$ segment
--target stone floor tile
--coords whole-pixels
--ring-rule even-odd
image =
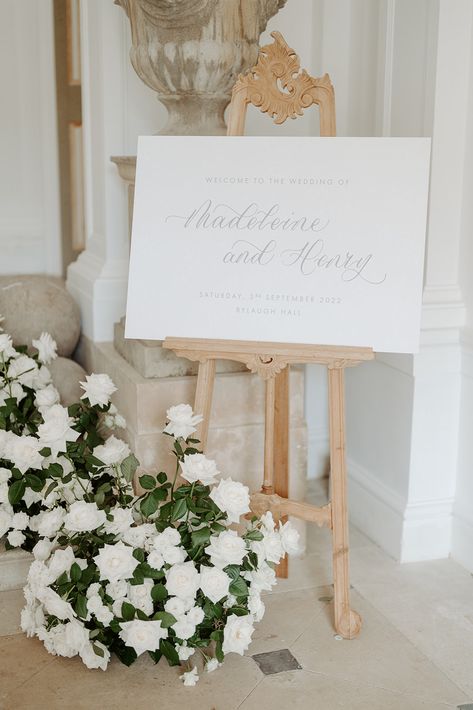
[[[331,677],[335,683],[337,678],[383,688],[396,692],[416,695],[427,700],[456,705],[469,699],[461,689],[449,680],[447,676],[398,631],[378,612],[355,592],[352,596],[353,608],[359,612],[363,619],[363,625],[360,635],[352,641],[337,640],[334,634],[329,604],[324,612],[317,616],[316,620],[307,625],[307,629],[290,648],[304,669],[324,674]]]
[[[304,590],[299,590],[282,593],[273,593],[264,595],[263,600],[266,607],[266,613],[262,620],[255,627],[255,631],[252,638],[252,643],[247,654],[252,655],[276,650],[288,647],[302,634],[310,621],[314,621],[326,605],[318,599],[331,592],[331,587],[321,587]]]
[[[34,681],[35,677],[54,663],[56,659],[47,653],[42,643],[37,639],[30,639],[22,634],[11,636],[0,637],[0,708],[3,710],[8,706],[5,699],[19,687],[31,680],[30,688],[34,688]],[[33,700],[35,693],[31,691]]]
[[[291,671],[265,677],[242,704],[238,710],[293,710],[440,710],[455,709],[455,705],[429,700],[423,700],[415,696],[397,693],[383,688],[372,687],[343,680],[337,680],[325,675],[303,671]]]
[[[132,708],[158,708],[162,710],[173,710],[184,706],[186,710],[235,710],[262,679],[263,675],[253,659],[232,654],[226,660],[224,668],[218,669],[210,674],[203,672],[196,687],[184,687],[178,677],[182,671],[179,667],[169,667],[163,658],[156,666],[145,653],[128,669],[116,659],[112,660],[106,672],[86,669],[78,657],[70,659],[51,657],[43,648],[40,656],[50,662],[21,684],[4,691],[2,710],[95,710],[128,710]],[[2,671],[7,674],[14,670],[7,656],[2,661]],[[33,657],[30,651],[25,655]],[[30,644],[35,642],[24,639]]]

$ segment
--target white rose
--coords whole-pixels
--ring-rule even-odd
[[[269,532],[272,532],[275,528],[275,522],[272,514],[270,510],[266,512],[260,517],[260,521],[265,529]]]
[[[187,404],[181,404],[169,408],[166,413],[168,422],[164,429],[165,432],[177,438],[180,437],[187,439],[190,435],[196,431],[196,425],[203,421],[202,415],[196,415],[194,414],[191,406]]]
[[[163,558],[166,563],[173,565],[179,563],[184,562],[187,556],[186,551],[181,547],[174,547],[168,546],[161,553]]]
[[[176,528],[172,527],[168,527],[161,533],[155,534],[150,541],[150,544],[152,548],[160,552],[170,546],[176,546],[181,544],[181,539],[180,534]]]
[[[72,547],[66,547],[68,548],[55,550],[48,564],[48,568],[53,579],[55,580],[62,574],[69,571],[72,565],[75,561],[75,556]]]
[[[7,539],[10,544],[14,547],[19,547],[25,542],[26,538],[23,532],[16,530],[12,530],[7,535]]]
[[[69,511],[65,517],[64,522],[64,526],[68,531],[77,532],[89,532],[98,528],[106,522],[106,514],[104,510],[99,510],[95,502],[89,503],[82,501],[76,501],[70,506]]]
[[[146,614],[149,615],[153,614],[154,606],[151,596],[151,591],[154,585],[154,581],[151,579],[145,579],[143,584],[135,585],[128,584],[128,593],[127,595],[132,605]]]
[[[217,658],[210,658],[205,665],[205,668],[206,672],[212,672],[222,665],[218,662]]]
[[[107,585],[105,590],[107,595],[114,599],[114,600],[125,597],[127,593],[128,586],[126,580],[118,580],[118,581],[111,583]]]
[[[181,645],[177,644],[175,647],[178,654],[180,660],[185,661],[189,659],[195,652],[195,648],[189,647],[188,648],[186,640]]]
[[[200,607],[195,605],[187,612],[186,617],[187,619],[197,626],[204,620],[205,616],[203,609]]]
[[[166,571],[166,587],[169,595],[178,597],[182,599],[194,598],[199,587],[200,576],[192,561],[181,563],[175,565]]]
[[[216,603],[220,601],[223,597],[227,596],[231,579],[224,571],[218,568],[202,566],[201,568],[200,587],[205,596],[209,598],[211,602]]]
[[[8,334],[4,333],[0,333],[0,352],[3,356],[4,360],[6,360],[16,355],[16,351],[13,347],[12,342],[12,338]]]
[[[110,622],[114,619],[114,614],[110,611],[106,605],[102,605],[95,613],[96,619],[105,626],[109,626]]]
[[[80,399],[88,399],[91,405],[105,406],[109,403],[111,395],[115,392],[117,388],[107,374],[92,374],[86,377],[86,382],[81,382],[80,384],[84,392]]]
[[[219,485],[213,488],[210,493],[210,497],[221,510],[226,513],[230,522],[238,523],[241,515],[250,512],[249,504],[250,500],[248,487],[229,478],[219,482]]]
[[[232,614],[227,618],[227,622],[224,629],[224,639],[222,649],[224,654],[234,652],[242,656],[249,646],[254,629],[252,618],[249,616],[240,617]]]
[[[23,500],[27,508],[30,508],[33,504],[42,501],[42,496],[40,492],[33,491],[31,488],[26,488],[25,492],[23,496]]]
[[[130,449],[126,443],[112,435],[106,440],[105,444],[97,446],[93,451],[93,455],[107,466],[119,465],[130,453]]]
[[[19,436],[13,435],[8,440],[5,447],[4,457],[13,463],[18,470],[22,473],[26,473],[30,468],[35,469],[40,469],[42,464],[42,457],[39,452],[43,446],[36,437],[30,436]]]
[[[187,617],[181,617],[177,622],[173,624],[173,628],[177,637],[182,640],[186,640],[190,638],[194,635],[196,629],[196,625],[190,621]]]
[[[155,651],[159,649],[160,640],[168,637],[168,630],[162,628],[160,620],[145,621],[136,619],[131,621],[120,623],[121,629],[119,636],[124,642],[126,646],[133,648],[138,656],[147,651]]]
[[[52,543],[46,539],[40,539],[35,545],[32,550],[32,552],[36,560],[44,561],[50,556],[52,547]]]
[[[71,620],[74,618],[75,614],[71,605],[60,597],[55,591],[48,587],[38,592],[37,597],[43,604],[48,614],[55,616],[59,619],[64,620]]]
[[[64,632],[66,641],[69,646],[76,654],[80,652],[89,641],[89,630],[79,621],[74,619],[65,626]]]
[[[80,434],[70,427],[74,420],[70,417],[66,408],[59,404],[55,404],[43,412],[44,423],[38,427],[38,437],[41,445],[40,448],[47,447],[51,449],[52,455],[58,455],[59,452],[65,452],[67,449],[67,442],[71,442],[76,441]]]
[[[37,363],[33,359],[26,355],[22,354],[10,363],[8,369],[8,378],[12,380],[18,380],[19,383],[29,388],[33,388],[37,367]]]
[[[185,672],[179,677],[183,682],[184,686],[195,686],[199,679],[197,668],[193,667],[191,671]]]
[[[132,527],[125,531],[123,535],[123,540],[128,544],[136,548],[143,548],[148,538],[153,535],[156,531],[154,524],[144,524]]]
[[[289,520],[283,525],[280,521],[279,528],[279,533],[283,550],[288,554],[300,554],[301,550],[299,540],[300,542],[300,534],[293,526]]]
[[[245,541],[233,530],[226,530],[218,535],[210,537],[210,543],[204,550],[210,557],[212,564],[219,568],[223,568],[231,564],[240,565],[245,557],[248,553],[245,545]]]
[[[10,470],[6,468],[0,467],[0,484],[3,483],[7,482],[11,478],[12,474]]]
[[[48,368],[43,364],[37,371],[35,375],[34,384],[34,389],[38,390],[43,388],[52,383],[52,377],[50,372]]]
[[[266,562],[260,564],[257,570],[250,571],[242,573],[242,576],[250,582],[252,591],[270,591],[272,587],[276,584],[276,575],[274,569],[269,566]]]
[[[104,524],[104,529],[106,533],[117,535],[123,535],[132,526],[134,522],[132,509],[130,508],[115,507],[110,512],[113,518],[113,521],[106,520]]]
[[[205,485],[210,485],[216,483],[216,478],[219,474],[215,461],[209,459],[204,455],[200,453],[194,453],[196,454],[185,455],[184,460],[181,464],[181,476],[191,484],[199,481]]]
[[[255,622],[259,622],[263,618],[265,611],[265,606],[261,599],[259,592],[251,592],[247,600],[248,608],[255,621]]]
[[[237,600],[235,596],[230,594],[229,594],[223,603],[223,608],[228,609],[236,605],[237,604]]]
[[[9,392],[7,396],[15,399],[18,405],[26,396],[26,393],[21,385],[18,381],[13,381],[8,386]]]
[[[185,605],[182,599],[176,597],[172,597],[165,602],[164,608],[167,612],[173,615],[177,620],[185,614]]]
[[[93,558],[100,572],[100,579],[112,582],[131,578],[135,569],[139,563],[137,559],[133,556],[133,549],[120,542],[113,545],[104,545],[99,551],[98,555]]]
[[[8,501],[8,497],[9,487],[7,482],[2,482],[4,483],[0,483],[0,504],[6,504]]]
[[[11,525],[14,529],[19,530],[24,530],[28,527],[29,517],[26,513],[22,512],[18,512],[13,515]]]
[[[37,595],[40,591],[44,591],[47,586],[54,581],[46,565],[42,561],[34,560],[31,564],[28,571],[27,580],[29,588],[32,594]]]
[[[56,404],[60,403],[60,398],[58,390],[51,383],[45,387],[37,391],[34,402],[42,414],[44,411]]]
[[[38,351],[38,360],[44,364],[48,364],[57,357],[57,345],[56,343],[49,333],[43,332],[38,339],[33,339],[32,344]]]
[[[3,509],[3,505],[0,509],[0,538],[4,536],[11,526],[11,520],[12,516],[8,512],[7,510]],[[6,486],[7,484],[0,484],[0,488],[4,485]],[[8,490],[7,493],[8,495]]]
[[[160,570],[164,564],[164,560],[161,554],[156,550],[152,550],[148,555],[147,559],[148,563],[153,569]]]
[[[24,633],[29,637],[33,637],[36,633],[38,628],[41,624],[41,614],[44,621],[44,614],[40,606],[35,608],[35,605],[28,605],[22,609],[20,617],[20,626]]]
[[[263,541],[251,542],[251,549],[258,555],[259,561],[263,559],[278,564],[280,560],[284,555],[284,551],[281,543],[281,539],[279,533],[275,531],[271,532],[264,531]]]
[[[110,659],[110,653],[106,646],[100,642],[94,640],[93,643],[86,644],[81,650],[79,654],[84,664],[90,669],[97,669],[99,668],[105,671]],[[102,651],[102,655],[97,654],[94,650],[94,646],[98,648]]]

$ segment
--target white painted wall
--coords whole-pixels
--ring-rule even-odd
[[[299,54],[303,63],[314,75],[329,71],[336,90],[338,135],[429,135],[433,136],[431,193],[428,226],[421,353],[414,356],[386,355],[347,373],[347,415],[351,510],[356,523],[393,555],[405,561],[453,555],[473,569],[473,438],[470,433],[473,413],[473,281],[470,276],[473,256],[472,143],[473,128],[471,51],[473,2],[466,0],[290,0],[287,5],[271,22],[263,41],[269,41],[268,31],[278,28]],[[84,72],[84,121],[87,180],[87,251],[69,271],[69,284],[83,308],[85,334],[95,340],[111,340],[113,324],[124,311],[127,265],[126,194],[109,155],[135,154],[137,135],[156,132],[164,122],[164,109],[135,75],[128,60],[129,30],[124,13],[110,2],[83,0],[82,34],[86,42]],[[309,474],[318,476],[326,469],[327,437],[326,380],[322,369],[308,368],[306,410],[309,427]],[[278,129],[255,109],[248,114],[248,134],[316,134],[317,128],[316,110]]]
[[[0,175],[0,273],[44,273],[56,275],[61,273],[61,261],[56,114],[52,0],[0,0],[0,84],[1,88],[0,141],[1,168]]]

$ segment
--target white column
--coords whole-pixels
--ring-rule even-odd
[[[349,454],[351,458],[352,508],[355,520],[378,542],[403,561],[449,556],[451,548],[451,526],[456,477],[460,396],[460,330],[466,317],[459,284],[459,252],[461,236],[462,204],[465,198],[463,169],[467,132],[466,120],[468,95],[473,5],[469,0],[441,1],[424,0],[413,3],[408,0],[388,0],[385,15],[385,61],[382,120],[377,123],[392,135],[432,135],[431,187],[425,269],[424,303],[420,353],[414,356],[380,355],[374,364],[349,374]]]
[[[68,269],[67,286],[80,305],[82,316],[82,329],[85,336],[94,341],[111,341],[113,337],[113,326],[125,312],[129,249],[126,187],[109,158],[113,155],[136,154],[136,142],[138,134],[156,131],[161,114],[153,92],[143,85],[133,72],[128,55],[130,43],[127,19],[122,9],[108,1],[81,0],[82,78],[82,104],[84,137],[86,249]]]

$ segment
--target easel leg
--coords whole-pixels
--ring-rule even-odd
[[[277,444],[274,456],[274,492],[284,498],[289,498],[289,378],[290,370],[288,365],[276,376],[275,383],[275,414],[274,437]],[[286,555],[281,561],[276,570],[278,578],[287,578],[288,574],[288,559]],[[282,523],[286,522],[287,518],[283,518]]]
[[[334,594],[334,625],[337,632],[346,639],[354,638],[359,632],[361,627],[361,616],[350,608],[349,549],[346,468],[345,443],[344,369],[340,368],[328,369],[329,384],[331,487],[332,527]]]
[[[203,422],[198,425],[196,436],[200,442],[200,448],[203,452],[207,443],[212,398],[215,375],[216,363],[214,359],[209,359],[204,362],[200,362],[198,371],[196,393],[195,397],[194,412],[203,415]]]

